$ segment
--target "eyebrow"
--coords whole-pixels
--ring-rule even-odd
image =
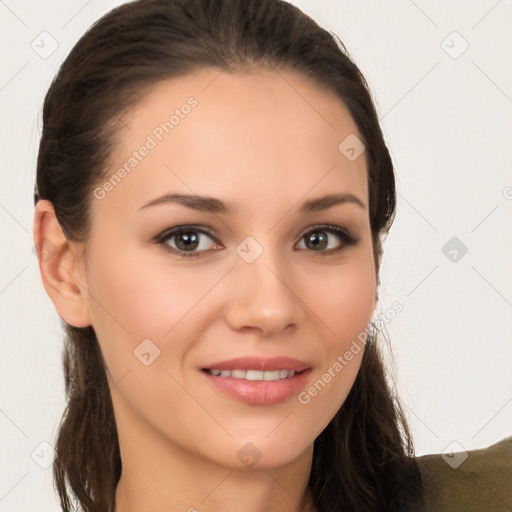
[[[189,208],[208,213],[230,215],[237,212],[238,208],[233,203],[226,203],[218,199],[206,196],[190,195],[186,194],[170,193],[154,199],[140,207],[138,210],[142,210],[151,207],[159,205],[173,203],[180,204]],[[360,199],[353,194],[349,193],[343,193],[341,194],[331,194],[321,197],[305,201],[299,209],[299,213],[310,213],[327,209],[339,204],[354,204],[366,211],[366,206]]]

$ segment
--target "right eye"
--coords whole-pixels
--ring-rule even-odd
[[[209,250],[215,250],[215,248],[208,248],[208,238],[217,244],[220,244],[211,234],[201,229],[190,226],[182,226],[165,231],[156,237],[155,242],[162,245],[165,250],[179,255],[185,257],[200,257],[205,252]],[[173,245],[169,245],[168,241],[173,241]]]

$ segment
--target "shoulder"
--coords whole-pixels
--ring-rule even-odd
[[[483,512],[512,511],[512,437],[508,437],[486,448],[462,452],[424,455],[416,458],[423,482],[425,511],[432,512]]]

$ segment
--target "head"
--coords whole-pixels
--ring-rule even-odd
[[[112,10],[85,34],[65,61],[48,92],[43,109],[43,130],[38,158],[35,233],[44,285],[66,328],[64,363],[68,404],[58,437],[54,474],[63,505],[68,507],[65,478],[83,506],[109,511],[120,472],[123,440],[144,432],[148,451],[165,449],[170,456],[183,453],[234,469],[244,468],[244,452],[258,459],[245,470],[283,466],[314,451],[310,487],[318,506],[326,506],[333,497],[329,490],[340,486],[344,503],[374,505],[384,496],[388,477],[378,477],[378,464],[393,468],[413,452],[407,426],[386,384],[371,320],[377,303],[382,243],[396,212],[393,168],[365,80],[339,41],[290,4],[276,0],[139,0]],[[307,363],[302,391],[282,400],[242,399],[219,392],[207,374],[220,361],[254,355],[264,358],[289,356]],[[330,476],[324,465],[339,468]]]

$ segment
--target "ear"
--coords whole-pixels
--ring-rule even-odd
[[[44,287],[62,320],[75,327],[86,327],[92,324],[87,301],[88,295],[84,264],[79,255],[78,245],[68,241],[65,236],[56,217],[52,202],[45,200],[39,200],[35,207],[33,235],[35,244],[34,249],[37,253],[41,275]]]

